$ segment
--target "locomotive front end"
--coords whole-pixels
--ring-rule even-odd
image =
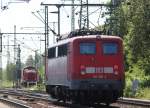
[[[87,102],[104,102],[108,104],[109,103],[115,102],[119,97],[123,96],[124,80],[123,60],[122,41],[119,37],[107,36],[102,36],[99,38],[96,37],[92,36],[88,38],[81,38],[76,40],[73,45],[74,52],[73,54],[73,58],[71,58],[73,62],[74,63],[72,67],[73,67],[71,77],[72,81],[71,82],[71,89],[75,92],[77,92],[75,97],[79,97],[76,100],[84,101],[87,100]]]

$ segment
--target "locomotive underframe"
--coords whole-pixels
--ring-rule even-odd
[[[74,102],[77,102],[83,104],[88,102],[88,104],[99,103],[104,103],[102,102],[109,104],[107,103],[112,103],[116,101],[119,97],[123,96],[123,81],[105,80],[91,79],[87,79],[89,80],[75,80],[71,81],[71,85],[66,86],[58,85],[60,84],[52,85],[46,85],[46,92],[50,94],[53,98],[55,98],[59,100],[64,100],[62,101],[70,100]]]

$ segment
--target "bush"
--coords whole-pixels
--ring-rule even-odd
[[[124,92],[124,96],[129,97],[136,97],[136,96],[140,97],[144,94],[142,94],[143,91],[141,90],[145,87],[148,87],[150,84],[150,76],[146,76],[143,69],[141,68],[140,67],[138,63],[133,65],[132,64],[132,68],[131,66],[128,71],[125,73],[126,79],[126,86]],[[132,81],[135,80],[136,78],[139,82],[138,87],[135,94],[134,91],[133,93],[132,86],[133,86]]]

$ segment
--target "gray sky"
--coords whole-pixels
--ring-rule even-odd
[[[40,15],[44,17],[43,6],[39,5],[42,3],[40,2],[49,3],[64,3],[64,1],[58,0],[32,0],[28,3],[25,2],[17,3],[13,0],[1,0],[3,1],[2,5],[8,5],[8,9],[0,11],[0,26],[1,32],[5,32],[3,33],[10,32],[14,32],[14,25],[16,25],[16,31],[19,32],[44,32],[44,29],[42,28],[34,28],[37,27],[44,27],[44,24],[33,15],[32,12],[39,16],[36,11],[40,11]],[[21,54],[22,62],[26,62],[25,61],[29,55],[33,55],[34,57],[34,51],[38,49],[38,53],[40,53],[44,52],[44,42],[39,40],[43,40],[44,38],[44,36],[39,36],[41,35],[36,36],[30,35],[17,35],[17,39],[16,43],[21,45]],[[71,18],[71,14],[70,7],[62,7],[61,10],[61,34],[64,34],[70,32],[71,28],[70,20]],[[91,14],[89,18],[92,23],[97,26],[98,24],[102,24],[104,21],[104,19],[99,20],[99,23],[98,21],[99,13],[102,11],[98,10],[97,13],[98,14]],[[3,35],[3,45],[7,45],[9,43],[9,45],[13,45],[14,43],[14,36],[12,35]],[[8,47],[4,46],[6,47],[3,47],[2,57],[3,63],[3,67],[5,67],[8,59],[7,60],[7,55]],[[57,15],[55,14],[49,14],[49,22],[53,22],[57,22]],[[13,58],[14,54],[13,47],[11,46],[9,47],[10,55],[10,61],[13,62],[14,56]],[[109,1],[110,0],[89,0],[89,3],[101,3]],[[75,27],[77,30],[78,26],[78,23],[79,15],[76,15],[75,18]],[[54,7],[49,7],[49,12],[53,11],[57,11],[57,9],[54,5]],[[51,33],[50,34],[50,44],[54,43],[53,42],[53,37]],[[96,10],[99,8],[89,8],[91,12]],[[79,12],[80,8],[78,7],[77,6],[75,12]],[[53,30],[53,25],[50,23],[49,25]],[[55,29],[57,33],[57,25],[55,25]],[[27,27],[34,27],[31,29],[25,27]],[[80,2],[76,0],[76,4]],[[91,24],[90,25],[91,27],[95,27]],[[70,2],[65,2],[68,3],[72,3]]]

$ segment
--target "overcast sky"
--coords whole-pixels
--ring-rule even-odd
[[[44,25],[38,18],[37,19],[33,13],[34,12],[38,17],[37,11],[40,11],[40,15],[44,17],[44,13],[43,9],[44,7],[40,5],[42,3],[40,2],[47,3],[65,3],[61,0],[31,0],[28,4],[27,2],[23,2],[17,1],[17,4],[15,0],[2,0],[1,7],[6,6],[8,6],[8,9],[2,10],[1,8],[0,15],[0,26],[1,32],[6,33],[14,32],[14,25],[16,25],[16,31],[19,32],[44,32],[44,28],[36,28],[28,29],[25,27],[44,27]],[[34,51],[38,49],[38,53],[40,53],[44,52],[44,42],[39,40],[43,40],[44,38],[43,36],[37,35],[39,36],[27,35],[17,35],[17,44],[20,44],[21,46],[21,61],[24,62],[29,55],[33,55],[34,57]],[[62,7],[61,10],[61,34],[63,34],[69,32],[71,29],[70,20],[71,22],[71,14],[70,7]],[[3,67],[6,66],[7,58],[7,52],[9,48],[10,55],[10,61],[13,62],[14,55],[13,48],[12,46],[9,47],[3,46],[3,50],[2,57]],[[9,42],[9,46],[14,44],[14,39],[13,35],[3,35],[3,45],[7,45]],[[99,22],[100,24],[104,22],[104,20],[101,20],[98,22],[99,12],[101,11],[96,11],[98,14],[94,14],[94,18],[91,14],[90,19],[94,25],[98,25]],[[49,22],[53,22],[57,22],[57,15],[55,14],[49,14]],[[89,0],[89,3],[102,3],[107,1],[109,0]],[[76,29],[78,28],[78,24],[79,14],[75,16],[75,23]],[[53,7],[49,7],[49,12],[53,11],[57,11],[57,9],[54,5]],[[55,26],[55,30],[57,33],[57,23],[54,27],[51,23],[49,23],[49,26],[53,29]],[[51,33],[50,35],[50,44],[54,43],[53,42],[53,37]],[[91,11],[97,10],[99,8],[90,8]],[[78,12],[80,8],[78,7],[77,6],[75,11]],[[80,3],[78,2],[80,1],[76,0],[76,3]],[[65,2],[66,3],[72,3],[70,2]]]

